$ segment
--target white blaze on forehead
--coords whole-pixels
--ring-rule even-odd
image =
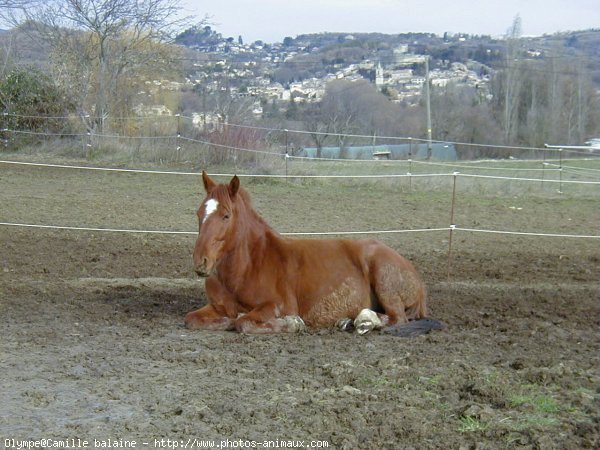
[[[210,215],[211,214],[218,208],[219,202],[214,199],[210,199],[206,201],[205,206],[205,214],[203,219],[203,223],[205,222]]]

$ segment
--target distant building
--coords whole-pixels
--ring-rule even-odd
[[[591,139],[585,142],[585,145],[589,146],[595,149],[599,149],[600,147],[600,138],[591,138]]]
[[[137,104],[133,109],[136,115],[145,117],[156,116],[171,116],[172,114],[171,110],[164,105],[151,105]]]
[[[321,158],[332,159],[371,160],[376,159],[404,160],[409,159],[423,160],[427,158],[427,143],[416,143],[414,144],[400,144],[356,146],[350,146],[340,149],[340,147],[321,147]],[[457,154],[455,146],[449,143],[432,143],[432,159],[440,161],[453,161],[457,160]],[[313,147],[307,147],[302,149],[298,156],[310,158],[317,158],[317,148]]]
[[[377,87],[382,87],[384,84],[384,78],[383,69],[380,62],[379,62],[376,68],[376,72],[375,83]]]

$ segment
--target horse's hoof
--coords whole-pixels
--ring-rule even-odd
[[[184,321],[184,325],[187,329],[194,330],[199,328],[200,324],[196,316],[192,311],[185,316]]]
[[[354,323],[352,319],[348,318],[344,318],[339,320],[338,320],[335,325],[338,328],[342,331],[349,332],[355,331],[354,330]]]
[[[288,332],[297,332],[304,331],[306,328],[305,322],[303,320],[300,316],[285,316],[284,318]]]
[[[356,330],[359,335],[363,335],[377,328],[381,328],[382,323],[378,315],[374,311],[367,309],[363,309],[354,320],[354,326]]]

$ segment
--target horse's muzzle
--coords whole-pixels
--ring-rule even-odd
[[[195,272],[201,277],[209,277],[212,273],[214,268],[207,257],[203,257],[200,261],[195,267]]]

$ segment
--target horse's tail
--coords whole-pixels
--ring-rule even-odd
[[[429,318],[424,318],[422,319],[409,321],[408,323],[400,324],[395,325],[383,328],[381,332],[400,337],[413,337],[428,333],[433,330],[442,330],[446,328],[446,326],[443,322]]]

